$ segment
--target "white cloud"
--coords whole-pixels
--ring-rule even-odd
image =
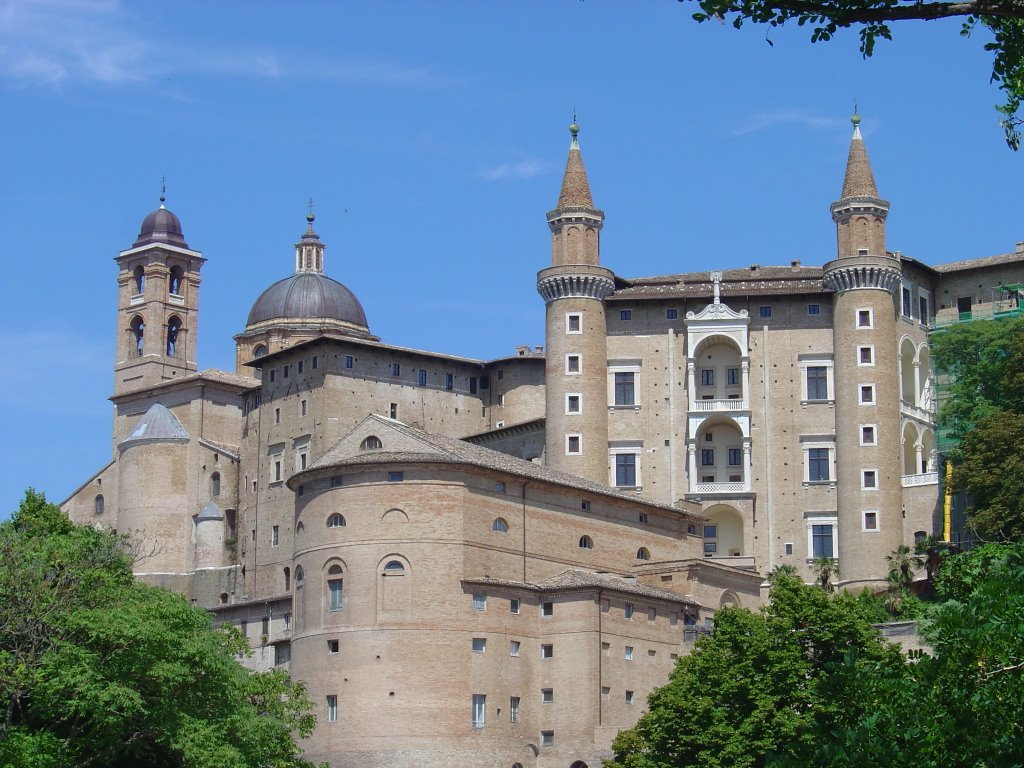
[[[500,181],[512,179],[522,179],[535,177],[548,172],[551,168],[550,164],[535,159],[528,159],[522,161],[502,164],[485,169],[481,174],[483,179],[489,181]]]
[[[776,110],[758,113],[747,119],[745,123],[737,127],[732,131],[733,135],[743,135],[781,126],[791,125],[814,130],[828,129],[833,130],[845,124],[847,119],[830,116],[822,116],[814,114],[806,110],[794,109],[787,110]]]

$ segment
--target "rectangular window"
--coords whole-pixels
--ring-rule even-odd
[[[714,466],[715,462],[714,449],[701,449],[701,466]]]
[[[878,511],[865,511],[863,515],[863,530],[867,532],[876,532],[879,530],[878,523]]]
[[[474,594],[472,597],[472,609],[478,611],[485,611],[487,599],[485,594]]]
[[[566,414],[577,414],[581,412],[581,400],[582,396],[578,393],[570,393],[566,395]]]
[[[354,359],[352,355],[344,355],[343,362],[344,368],[349,369],[353,368],[354,364]]]
[[[807,304],[807,314],[810,316],[815,316],[820,315],[820,304]]]
[[[638,518],[640,524],[647,524],[648,522],[648,517],[647,513],[639,513]]]
[[[343,484],[343,475],[336,475],[331,477],[330,484],[331,488],[341,487]]]
[[[469,390],[470,394],[477,394],[478,390],[478,379],[475,377],[469,377]]]
[[[714,369],[701,369],[700,373],[701,377],[701,386],[713,386],[715,382]]]
[[[391,419],[397,420],[398,416],[398,403],[389,403],[389,415]]]
[[[307,400],[304,399],[300,401],[300,416],[307,416]]]
[[[793,555],[793,543],[787,542],[784,546],[784,550],[786,555]]]
[[[808,480],[811,482],[826,482],[830,480],[830,449],[826,448],[811,448],[807,450],[808,472]]]
[[[807,369],[807,396],[808,400],[828,400],[827,366],[809,366]]]
[[[625,703],[628,705],[632,705],[634,702],[634,692],[631,690],[625,690]]]
[[[615,478],[617,487],[636,487],[636,455],[631,453],[615,454]]]
[[[620,310],[620,321],[631,321],[631,310]]]
[[[830,558],[834,557],[833,538],[834,527],[830,524],[814,524],[812,527],[812,558],[826,557]]]
[[[270,371],[270,381],[273,382],[275,381],[275,376],[276,372],[275,368]]]
[[[666,319],[673,320],[678,318],[678,310],[674,308],[666,309]]]
[[[299,470],[302,471],[307,468],[307,454],[304,452],[299,454]]]
[[[873,385],[860,385],[860,404],[875,404],[875,394]]]
[[[288,378],[289,376],[290,369],[290,365],[284,365],[283,368],[283,378]]]
[[[657,613],[655,607],[649,607],[647,611],[647,615],[648,621],[652,622],[656,620]],[[653,656],[655,652],[653,650],[649,650],[648,655]]]
[[[275,425],[279,425],[280,423],[281,410],[279,407],[275,408]]]
[[[498,481],[495,488],[497,493],[501,493],[502,494],[506,493],[506,486],[505,482]]]
[[[858,364],[861,366],[873,366],[874,362],[873,351],[873,346],[860,346],[858,349]]]
[[[861,309],[857,311],[857,328],[868,329],[873,328],[873,318],[871,309]]]
[[[615,405],[635,405],[635,400],[634,386],[635,384],[635,374],[632,372],[616,372],[614,375],[614,401]]]
[[[877,489],[877,470],[862,470],[862,488],[865,489],[872,490]]]
[[[475,653],[484,653],[486,648],[486,638],[473,637],[472,640],[472,651]]]
[[[542,703],[554,703],[553,689],[546,688],[541,690],[541,699]]]
[[[453,391],[454,379],[452,373],[445,373],[444,378],[444,387],[446,391]]]
[[[727,386],[740,386],[740,368],[726,368],[727,380],[726,382]]]
[[[303,374],[304,366],[304,361],[300,360],[297,364],[297,372],[301,374],[302,372]]]
[[[554,605],[553,601],[546,601],[541,603],[541,617],[549,617],[553,616],[554,610]]]
[[[328,639],[327,642],[328,654],[336,654],[339,652],[340,644],[338,639]]]
[[[923,324],[927,324],[929,319],[928,310],[928,298],[923,296],[919,297],[919,321]]]
[[[580,362],[580,355],[576,354],[568,354],[566,357],[566,374],[575,374],[580,373],[581,369]]]
[[[327,719],[328,722],[336,722],[337,720],[338,709],[337,704],[337,695],[326,695]]]
[[[624,647],[624,656],[625,660],[633,660],[634,650],[633,646],[628,645]]]
[[[427,382],[427,371],[424,369],[419,369],[417,373],[417,382],[419,386],[426,386]]]
[[[510,640],[510,646],[509,655],[512,657],[518,657],[520,653],[521,642],[517,640]]]
[[[520,697],[516,696],[511,696],[509,704],[509,715],[511,723],[518,723],[520,720]]]
[[[473,694],[472,699],[472,728],[484,728],[486,717],[486,695],[482,694]]]
[[[627,620],[631,620],[634,613],[634,604],[628,602],[624,604],[624,618]]]
[[[772,306],[759,306],[759,316],[762,318],[767,318],[771,317],[772,313]]]
[[[541,747],[549,747],[554,746],[555,742],[555,736],[554,731],[548,730],[541,732]]]
[[[516,615],[520,614],[521,606],[521,600],[518,598],[511,598],[510,601],[510,613]]]
[[[388,471],[388,482],[402,482],[404,478],[404,473],[401,471]]]
[[[553,644],[541,644],[541,658],[546,659],[553,658]]]
[[[901,301],[902,309],[902,315],[906,318],[912,318],[913,313],[912,308],[912,295],[910,287],[903,287],[901,292],[902,302]]]
[[[312,359],[312,368],[317,370],[318,366],[318,356],[313,356]]]
[[[279,526],[275,524],[272,528],[271,545],[274,546],[279,546]]]
[[[396,362],[392,362],[390,365],[390,373],[392,377],[396,377],[400,376],[401,369],[400,364]]]
[[[581,324],[581,315],[577,313],[571,313],[566,316],[566,325],[567,333],[575,334],[582,333]]]
[[[862,425],[861,430],[861,445],[866,446],[876,445],[876,431],[874,425]]]
[[[338,611],[342,610],[343,604],[343,579],[339,578],[333,578],[328,580],[329,604],[330,611]]]
[[[741,461],[742,451],[738,448],[728,448],[728,466],[741,466]]]
[[[582,511],[590,512],[591,508],[591,504],[590,501],[586,500],[581,500],[581,507]]]

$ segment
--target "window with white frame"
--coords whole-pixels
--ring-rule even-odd
[[[834,478],[834,457],[835,447],[834,438],[830,436],[807,436],[801,438],[801,447],[804,454],[804,482],[811,483],[819,483],[832,482]]]
[[[856,324],[858,329],[873,329],[873,310],[870,308],[860,308],[856,310]]]
[[[834,387],[833,364],[833,356],[828,353],[809,353],[798,355],[798,363],[801,370],[801,399],[806,402],[830,402],[833,398]]]
[[[861,384],[859,388],[859,402],[863,405],[875,405],[875,386],[872,384]]]
[[[863,446],[872,446],[877,445],[877,432],[876,425],[872,424],[866,424],[860,426],[860,444]]]
[[[486,608],[487,599],[485,594],[473,594],[472,599],[472,609],[478,611],[484,611]]]
[[[877,469],[862,469],[862,489],[867,490],[878,490],[878,473]]]
[[[472,728],[484,728],[486,720],[486,694],[472,694]]]
[[[486,649],[486,638],[478,637],[474,637],[472,640],[472,653],[484,653]]]
[[[327,722],[336,722],[338,713],[338,703],[336,695],[326,695]]]
[[[879,510],[864,510],[862,518],[862,530],[865,532],[877,532],[880,530],[879,525]]]
[[[520,655],[521,641],[515,640],[510,640],[510,646],[509,655],[512,657],[517,657]]]
[[[580,414],[582,411],[582,393],[567,393],[565,397],[565,413],[568,415]]]
[[[541,689],[541,702],[545,704],[554,703],[553,689],[549,688]]]
[[[628,705],[632,705],[634,702],[634,691],[630,690],[625,690],[625,703]]]
[[[541,644],[541,659],[548,659],[553,658],[553,644]]]
[[[624,659],[629,661],[633,660],[634,654],[634,647],[627,644],[624,648]]]
[[[278,525],[272,525],[271,541],[271,545],[275,547],[279,545],[280,541],[280,529]]]
[[[577,312],[578,313],[567,313],[565,321],[566,333],[569,334],[582,334],[582,314]]]
[[[857,365],[861,367],[873,367],[875,358],[874,353],[874,345],[861,345],[857,347]]]
[[[565,450],[567,454],[572,455],[582,453],[582,435],[578,433],[570,433],[566,435],[566,446]]]
[[[541,616],[545,618],[552,617],[554,613],[554,601],[543,601],[540,606],[541,612]]]
[[[624,446],[613,446],[610,450],[611,484],[616,487],[623,488],[642,488],[641,467],[641,459],[642,445],[631,444]]]
[[[825,515],[808,515],[806,519],[807,535],[808,557],[814,559],[821,557],[836,558],[836,540],[837,518],[833,512]]]
[[[550,747],[554,746],[555,742],[555,734],[553,730],[545,730],[541,732],[541,747]]]
[[[640,405],[638,386],[639,376],[642,366],[642,361],[638,359],[616,360],[608,360],[608,403],[614,407],[634,407]]]
[[[581,365],[582,356],[578,353],[568,353],[565,357],[565,371],[567,375],[578,375],[581,373],[582,363]]]
[[[518,723],[520,720],[520,697],[516,696],[511,696],[509,704],[509,715],[511,723]]]

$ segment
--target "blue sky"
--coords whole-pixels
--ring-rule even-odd
[[[290,272],[309,197],[314,198],[318,232],[327,244],[326,270],[361,298],[372,330],[386,342],[482,358],[508,355],[517,344],[543,344],[543,307],[533,284],[550,256],[544,213],[555,205],[574,108],[596,205],[607,211],[602,260],[623,277],[762,264],[823,263],[834,255],[834,231],[827,208],[840,189],[855,98],[881,194],[892,201],[888,246],[935,264],[1011,251],[1024,234],[1019,194],[1024,155],[1010,152],[1002,140],[984,35],[961,39],[956,21],[896,25],[894,40],[863,61],[852,31],[827,44],[809,44],[809,30],[695,24],[692,4],[665,0],[548,0],[544,2],[117,2],[113,0],[0,0],[0,245],[3,255],[0,411],[8,445],[2,473],[0,517],[12,509],[30,484],[59,502],[110,458],[117,252],[130,246],[167,176],[167,206],[180,216],[188,243],[205,254],[198,339],[200,367],[232,368],[233,342],[253,301],[266,286]]]

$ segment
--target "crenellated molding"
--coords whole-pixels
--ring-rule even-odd
[[[563,298],[585,298],[602,300],[613,294],[615,285],[610,271],[599,267],[595,268],[580,265],[564,271],[543,270],[538,276],[537,290],[546,303]]]
[[[837,292],[861,289],[871,289],[884,290],[895,295],[900,288],[902,275],[898,262],[889,257],[865,256],[838,259],[828,263],[824,268],[823,283],[825,288]]]

